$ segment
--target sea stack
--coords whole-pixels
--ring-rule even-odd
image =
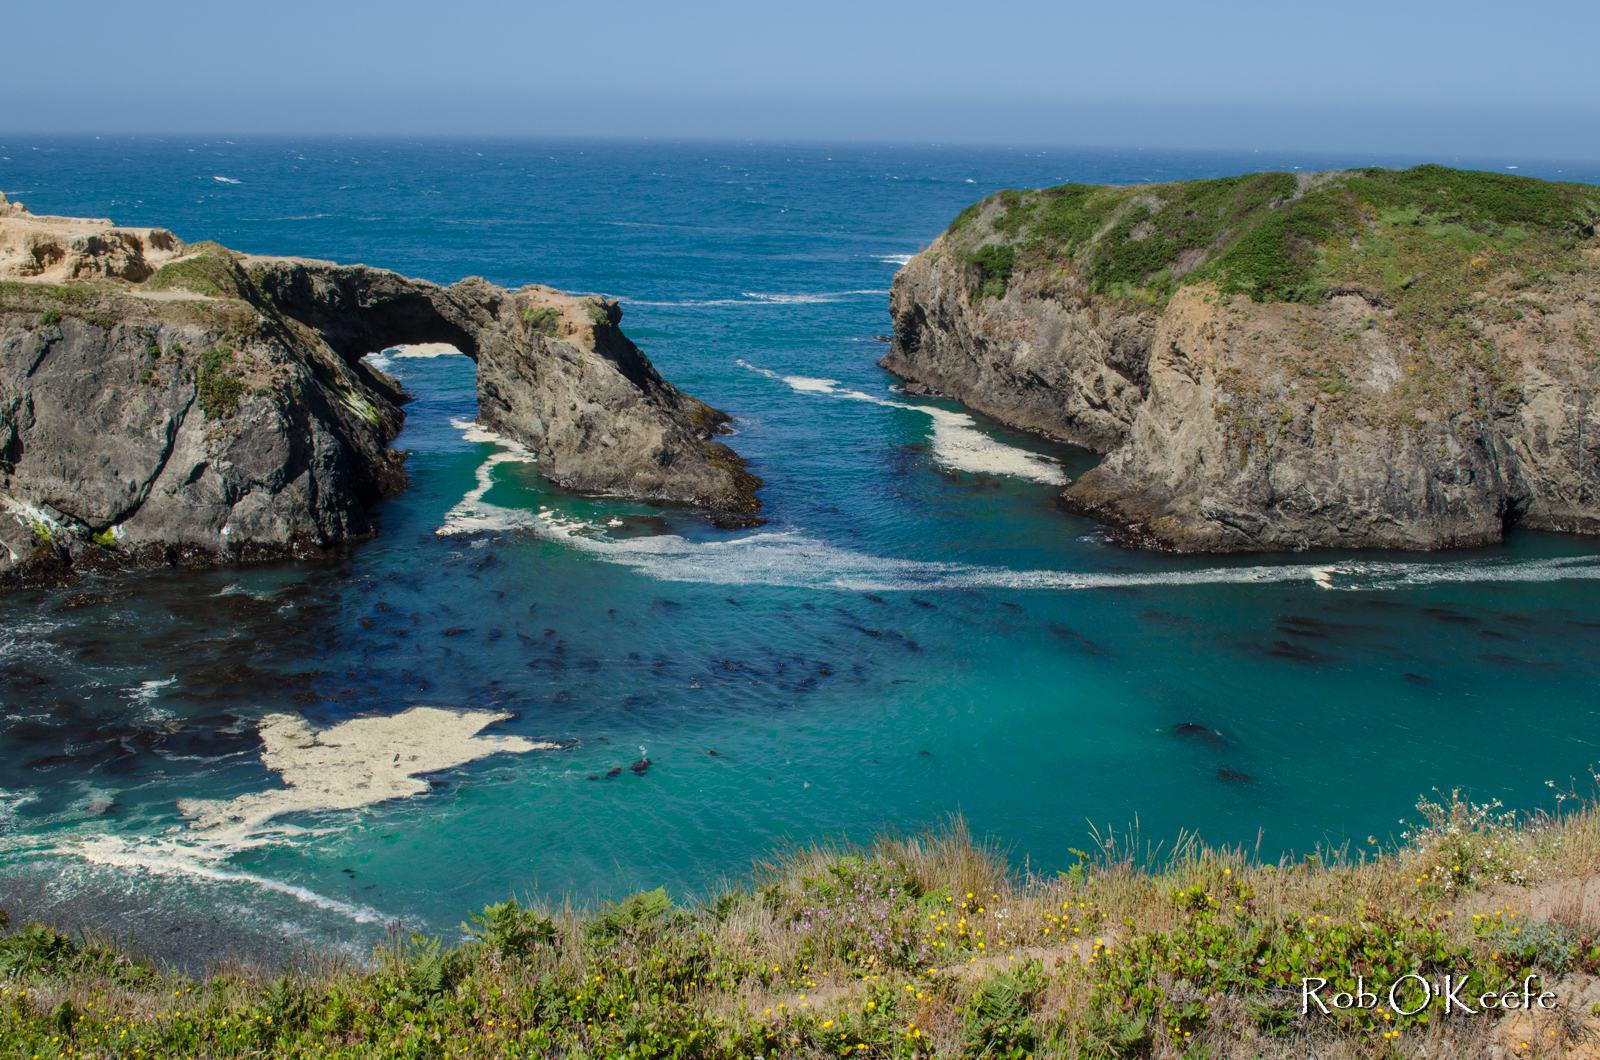
[[[895,277],[891,299],[895,340],[880,364],[911,383],[951,396],[1002,421],[1107,454],[1103,462],[1065,489],[1063,506],[1102,521],[1126,544],[1184,552],[1379,547],[1426,549],[1497,544],[1511,527],[1590,534],[1600,532],[1600,312],[1600,188],[1425,165],[1411,170],[1261,175],[1124,188],[1081,185],[999,193],[973,205]]]

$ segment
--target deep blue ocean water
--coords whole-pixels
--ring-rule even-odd
[[[622,297],[625,329],[671,381],[735,417],[732,444],[765,480],[766,528],[724,533],[689,512],[563,493],[522,462],[494,463],[482,505],[536,527],[457,537],[437,534],[500,446],[468,438],[475,405],[471,363],[460,357],[384,357],[414,397],[401,438],[413,486],[378,510],[382,536],[335,563],[152,574],[122,583],[110,604],[68,609],[65,592],[0,598],[0,877],[125,892],[154,907],[220,910],[239,923],[310,939],[362,937],[393,918],[449,931],[469,909],[512,893],[588,899],[661,885],[692,897],[783,843],[922,828],[957,812],[1036,871],[1070,867],[1094,823],[1170,843],[1182,830],[1273,855],[1396,835],[1420,793],[1460,786],[1520,808],[1554,805],[1545,781],[1565,782],[1596,761],[1600,548],[1594,540],[1519,533],[1504,548],[1445,554],[1310,554],[1218,559],[1128,553],[1054,506],[1055,479],[1093,466],[1091,454],[1003,428],[948,402],[904,399],[879,368],[892,273],[967,204],[1000,188],[1217,176],[1262,169],[1463,160],[884,146],[473,141],[54,141],[0,136],[0,189],[37,212],[110,217],[244,250],[364,262],[447,283],[467,275]],[[250,723],[268,712],[296,712],[321,725],[418,704],[512,712],[492,731],[563,743],[565,749],[485,758],[435,777],[431,794],[297,821],[306,831],[202,865],[146,841],[180,825],[178,798],[225,798],[274,786]],[[1561,179],[1600,181],[1600,166],[1508,159],[1475,163]],[[647,774],[588,780],[647,756]]]

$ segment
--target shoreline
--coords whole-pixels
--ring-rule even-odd
[[[972,838],[961,818],[916,836],[880,837],[869,845],[779,849],[736,886],[694,906],[676,906],[662,889],[590,909],[497,903],[471,915],[473,939],[453,948],[418,934],[374,952],[371,962],[290,954],[278,965],[237,959],[204,981],[146,968],[115,944],[75,944],[13,920],[0,952],[16,997],[0,1015],[0,1036],[42,1057],[89,1050],[98,1056],[357,1056],[384,1055],[796,1057],[1153,1056],[1445,1058],[1587,1056],[1583,1044],[1600,1036],[1600,923],[1586,884],[1600,866],[1600,805],[1584,800],[1562,816],[1514,813],[1452,797],[1416,805],[1422,821],[1377,857],[1352,860],[1339,848],[1271,862],[1181,837],[1162,863],[1147,863],[1128,836],[1108,835],[1070,871],[1044,876],[1010,870],[992,841]],[[104,893],[57,906],[146,915]],[[1337,999],[1372,987],[1396,1004],[1353,1005]],[[191,962],[219,936],[206,924]],[[1520,991],[1541,1005],[1503,1001]]]

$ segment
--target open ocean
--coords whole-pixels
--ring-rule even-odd
[[[466,358],[373,351],[414,396],[402,436],[412,488],[376,511],[382,535],[335,562],[152,573],[105,586],[0,596],[0,904],[101,926],[175,953],[158,935],[203,920],[245,948],[253,938],[365,947],[396,919],[453,937],[466,912],[513,894],[588,901],[664,885],[678,897],[699,897],[784,843],[920,829],[957,812],[1034,871],[1070,868],[1094,823],[1169,844],[1183,831],[1276,856],[1397,836],[1420,794],[1460,787],[1518,808],[1554,808],[1554,792],[1600,759],[1600,541],[1519,533],[1504,548],[1435,554],[1347,553],[1184,558],[1124,551],[1052,503],[1064,479],[1094,465],[1091,453],[1007,429],[947,401],[903,397],[880,368],[892,274],[968,204],[1003,187],[1130,182],[1428,161],[1597,183],[1600,166],[1521,160],[832,145],[476,141],[0,139],[0,190],[39,213],[107,217],[252,252],[362,262],[446,283],[469,275],[621,297],[626,331],[673,383],[736,418],[729,442],[764,480],[765,528],[720,532],[687,511],[562,492],[474,428],[473,366]],[[562,744],[561,749],[488,757],[432,777],[432,792],[355,811],[300,816],[273,841],[199,858],[184,846],[178,798],[228,798],[273,787],[252,723],[266,713],[296,712],[320,726],[415,704],[512,712],[489,731]],[[67,608],[67,597],[86,588],[113,594],[109,604]],[[648,773],[604,774],[648,756]]]

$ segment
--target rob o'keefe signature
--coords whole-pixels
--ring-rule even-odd
[[[1325,994],[1329,982],[1324,978],[1307,977],[1302,980],[1301,1015],[1307,1014],[1314,1008],[1325,1014],[1348,1009],[1375,1010],[1382,1004],[1397,1014],[1407,1016],[1418,1014],[1436,1001],[1442,1002],[1444,1013],[1478,1014],[1498,1008],[1504,1010],[1553,1009],[1557,1007],[1557,994],[1538,988],[1540,976],[1529,974],[1520,987],[1499,992],[1489,991],[1462,998],[1461,993],[1469,984],[1471,976],[1444,975],[1441,982],[1414,973],[1401,976],[1385,988],[1375,985],[1374,990],[1368,990],[1363,977],[1358,977],[1355,990]]]

